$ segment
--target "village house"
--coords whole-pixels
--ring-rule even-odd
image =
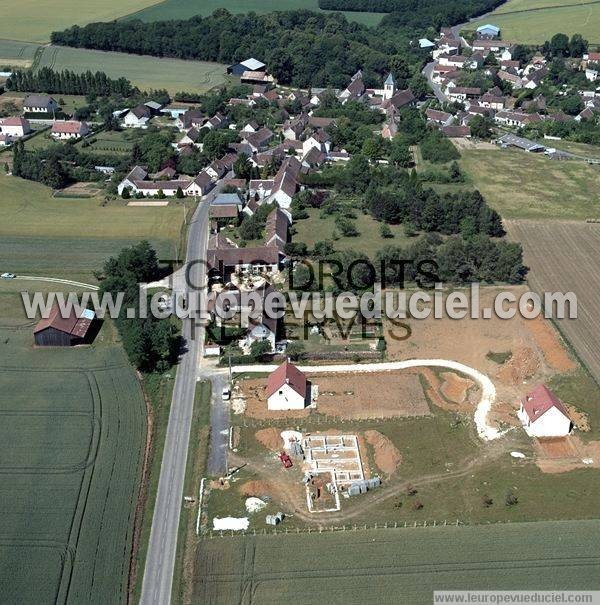
[[[123,120],[123,126],[126,128],[139,128],[146,129],[150,120],[151,120],[152,114],[151,109],[144,104],[140,104],[127,112]]]
[[[296,193],[299,187],[298,178],[302,169],[302,164],[296,157],[287,157],[280,167],[275,177],[271,191],[266,199],[267,203],[277,202],[280,207],[286,209],[290,207],[293,197]]]
[[[452,67],[456,69],[462,69],[469,62],[469,58],[465,56],[461,55],[454,55],[442,54],[438,58],[439,65],[443,66]]]
[[[518,416],[527,434],[536,437],[560,437],[568,435],[572,428],[572,423],[565,405],[559,400],[553,392],[544,385],[539,385],[524,397],[521,401]]]
[[[453,101],[464,101],[467,99],[476,98],[481,95],[481,89],[476,87],[469,87],[451,86],[447,86],[445,93],[448,98]]]
[[[536,113],[531,114],[519,112],[503,110],[496,113],[494,119],[496,123],[508,126],[522,127],[528,124],[541,121],[541,116]]]
[[[56,139],[63,140],[78,139],[87,136],[90,132],[90,128],[86,122],[74,121],[55,121],[52,126],[51,131],[51,136]]]
[[[27,96],[23,102],[23,113],[42,113],[47,114],[51,113],[53,114],[59,109],[59,105],[57,103],[51,96],[40,94],[34,94]]]
[[[505,105],[505,98],[502,96],[497,96],[492,94],[488,91],[487,93],[483,94],[479,100],[479,104],[484,107],[490,108],[494,110],[500,110],[504,109]]]
[[[450,125],[454,121],[454,116],[449,113],[433,109],[427,109],[425,113],[428,121],[439,125],[446,126]]]
[[[304,409],[310,402],[310,392],[309,383],[303,373],[295,366],[288,361],[286,361],[268,376],[266,389],[267,405],[268,410],[287,410]]]
[[[31,132],[30,124],[28,120],[18,116],[16,117],[8,117],[0,120],[0,132],[8,138],[6,139],[18,139],[25,136]]]
[[[176,119],[175,124],[178,129],[182,131],[186,131],[193,127],[199,130],[207,119],[204,113],[198,109],[189,109],[182,115],[181,115]]]
[[[443,134],[449,138],[471,138],[471,130],[469,126],[463,125],[449,125],[447,126],[443,126],[439,129]]]
[[[485,54],[490,53],[488,52],[497,53],[502,52],[512,46],[512,43],[499,40],[490,40],[484,39],[473,41],[472,48],[474,52],[481,52]]]
[[[501,70],[496,74],[500,80],[505,81],[511,84],[514,89],[521,89],[523,86],[523,80],[517,75],[505,70]]]
[[[241,133],[242,143],[248,145],[253,154],[267,149],[269,144],[274,139],[274,133],[268,128],[264,127],[254,132],[245,132]]]

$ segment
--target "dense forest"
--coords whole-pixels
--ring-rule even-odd
[[[103,72],[93,73],[89,71],[79,74],[66,70],[58,72],[47,67],[43,67],[38,70],[15,71],[7,80],[6,84],[7,90],[30,92],[44,92],[50,94],[63,94],[84,95],[93,94],[101,96],[116,94],[127,97],[138,91],[127,78],[111,79]]]
[[[362,68],[367,86],[380,83],[382,77],[397,64],[419,66],[424,58],[418,49],[411,48],[408,37],[392,30],[384,32],[355,23],[349,23],[343,15],[338,13],[316,13],[303,10],[257,15],[253,13],[233,15],[221,8],[206,18],[198,16],[190,19],[145,23],[138,20],[90,24],[83,27],[77,26],[52,34],[52,43],[61,45],[140,54],[231,63],[254,56],[266,62],[269,70],[281,84],[291,84],[302,87],[315,86],[343,87],[358,69]]]
[[[437,0],[319,0],[319,7],[324,10],[357,11],[385,13],[393,13],[387,22],[391,25],[420,28],[450,26],[464,22],[473,17],[478,16],[493,10],[505,2],[505,0],[445,0],[441,2]]]

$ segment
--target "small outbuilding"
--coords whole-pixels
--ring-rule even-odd
[[[530,436],[541,437],[559,437],[568,435],[573,427],[565,404],[558,399],[554,393],[544,385],[539,385],[522,399],[518,416],[526,431]]]
[[[269,377],[267,381],[267,401],[269,410],[287,410],[304,409],[310,392],[309,384],[304,374],[295,366],[287,361],[277,368]]]
[[[50,312],[48,318],[42,318],[36,326],[34,330],[34,338],[36,346],[72,346],[89,343],[91,339],[90,336],[92,332],[91,328],[95,320],[95,315],[93,311],[73,305],[68,316],[63,318],[60,307],[55,303]]]
[[[478,27],[476,31],[477,38],[487,40],[498,38],[500,34],[500,28],[491,24],[485,24]]]

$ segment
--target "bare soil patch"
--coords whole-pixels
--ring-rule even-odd
[[[441,387],[441,393],[449,400],[459,404],[464,403],[467,397],[468,391],[474,384],[473,381],[467,378],[459,376],[453,372],[445,372],[441,374],[444,381]]]
[[[514,352],[513,356],[502,365],[501,369],[497,372],[496,377],[506,383],[513,385],[519,385],[535,376],[540,368],[540,360],[536,351],[530,347],[523,347]]]
[[[380,471],[389,475],[395,472],[402,459],[401,454],[391,441],[384,435],[378,431],[374,430],[369,430],[364,432],[365,439],[373,448],[375,464]]]
[[[576,365],[569,355],[556,330],[550,322],[540,316],[534,319],[525,321],[525,325],[533,336],[543,355],[546,362],[551,368],[560,372],[565,372],[574,369]]]
[[[583,442],[578,435],[570,435],[565,438],[535,439],[536,463],[543,473],[562,473],[582,468],[600,468],[600,441]]]
[[[272,486],[268,481],[258,480],[250,480],[239,486],[239,490],[244,497],[261,497],[265,495],[272,495],[273,490]]]
[[[453,412],[471,413],[474,406],[467,402],[455,403],[442,396],[442,386],[447,381],[442,382],[436,373],[430,368],[423,368],[419,371],[424,377],[426,381],[430,386],[427,390],[427,395],[432,403],[441,409]],[[452,372],[447,372],[448,375],[453,374]]]
[[[270,428],[260,429],[255,433],[255,437],[259,443],[260,443],[266,448],[272,451],[281,451],[283,447],[283,442],[279,430],[273,427],[268,427]]]
[[[326,374],[310,374],[311,384],[318,386],[318,394],[316,410],[320,413],[347,419],[359,419],[428,416],[430,412],[419,378],[419,371],[404,370],[397,372]],[[275,411],[267,409],[266,379],[244,379],[238,383],[242,394],[246,401],[245,415],[260,419],[303,418],[309,415],[312,408],[307,408],[303,410]]]

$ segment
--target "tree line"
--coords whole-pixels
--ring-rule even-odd
[[[197,16],[187,20],[162,21],[147,23],[137,20],[118,21],[75,26],[61,32],[54,32],[51,37],[54,44],[110,51],[231,63],[253,56],[265,61],[269,70],[280,83],[306,87],[311,85],[343,87],[358,69],[363,69],[367,84],[379,82],[389,69],[395,58],[405,58],[411,51],[407,40],[388,31],[384,40],[381,31],[355,23],[349,23],[341,13],[316,13],[304,10],[290,11],[259,15],[253,13],[232,15],[223,8],[206,17]]]
[[[7,80],[6,85],[8,90],[20,92],[42,92],[50,94],[61,94],[84,95],[92,94],[101,96],[120,95],[124,97],[128,97],[135,93],[139,93],[138,89],[132,86],[131,82],[125,78],[111,79],[105,73],[100,71],[93,73],[89,70],[80,74],[75,73],[69,70],[55,71],[48,67],[43,67],[38,70],[15,71]]]

